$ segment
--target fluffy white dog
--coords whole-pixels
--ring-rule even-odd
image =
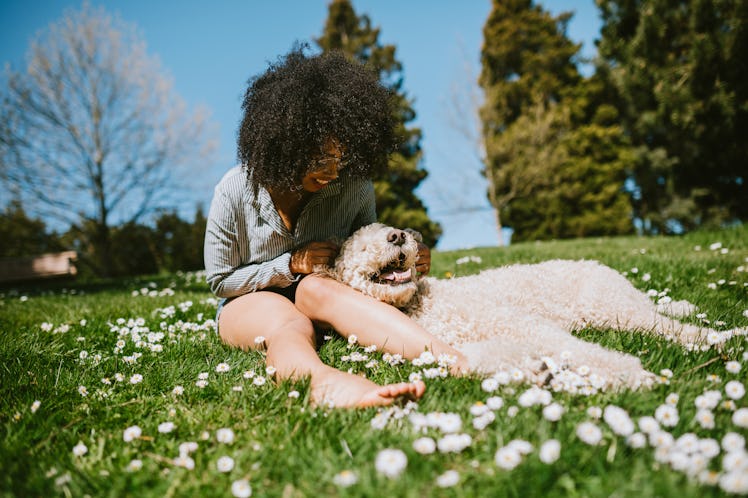
[[[719,343],[730,337],[734,331],[720,332],[680,322],[663,314],[682,316],[693,312],[696,307],[684,301],[670,303],[666,309],[657,306],[618,272],[595,261],[554,260],[536,264],[518,264],[483,271],[479,274],[451,279],[417,278],[415,267],[418,233],[408,230],[401,230],[376,223],[360,229],[343,243],[334,267],[323,272],[368,295],[398,307],[431,333],[465,353],[473,370],[482,373],[518,370],[535,382],[571,383],[575,389],[586,385],[595,388],[651,385],[654,376],[642,368],[639,358],[575,338],[570,332],[587,327],[648,332],[661,335],[683,344]]]

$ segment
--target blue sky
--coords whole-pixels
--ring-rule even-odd
[[[424,157],[422,165],[430,174],[418,190],[432,218],[442,223],[444,233],[437,247],[442,250],[496,244],[498,235],[485,195],[485,187],[473,147],[456,128],[448,110],[455,92],[468,93],[478,70],[483,25],[491,7],[491,0],[352,0],[356,13],[369,15],[373,25],[381,27],[380,42],[397,46],[396,55],[404,67],[404,89],[413,100],[417,118],[413,124],[422,128]],[[286,52],[296,40],[304,41],[320,35],[327,15],[327,0],[162,0],[91,0],[91,5],[100,5],[140,28],[151,54],[157,55],[174,78],[176,90],[189,106],[203,105],[210,110],[219,146],[210,164],[206,164],[193,200],[183,209],[187,212],[199,201],[207,208],[215,184],[226,170],[235,164],[235,134],[240,115],[241,96],[248,78],[263,71],[269,61]],[[57,0],[1,0],[0,5],[0,61],[20,69],[29,43],[36,32],[61,17],[65,9],[80,7],[81,1]],[[584,44],[583,55],[594,55],[593,40],[598,37],[600,23],[594,0],[548,0],[540,3],[553,13],[569,10],[576,12],[569,28],[569,37]],[[485,208],[451,215],[464,207]]]

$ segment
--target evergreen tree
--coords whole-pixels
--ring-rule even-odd
[[[605,75],[619,94],[618,104],[627,132],[640,152],[634,176],[638,188],[637,215],[658,231],[668,231],[674,226],[687,229],[703,224],[715,224],[734,219],[748,219],[748,140],[748,68],[745,59],[748,48],[748,3],[742,0],[599,0],[603,22],[599,50]]]
[[[383,84],[392,90],[396,104],[395,109],[399,125],[397,129],[400,145],[390,158],[388,171],[383,175],[374,179],[378,219],[383,223],[398,227],[409,227],[421,232],[426,244],[433,247],[441,234],[441,226],[430,219],[423,204],[414,191],[428,174],[420,165],[422,154],[420,143],[422,130],[406,125],[416,117],[412,104],[402,88],[403,84],[402,66],[395,56],[396,46],[382,44],[379,40],[380,29],[372,26],[368,16],[356,14],[349,0],[333,0],[329,6],[328,16],[322,36],[314,40],[323,51],[339,50],[369,66],[378,73]]]
[[[563,14],[554,18],[530,0],[494,0],[492,8],[484,26],[484,42],[481,54],[482,69],[479,81],[485,95],[485,101],[480,111],[486,155],[484,173],[488,182],[488,199],[496,210],[499,229],[505,222],[506,208],[518,197],[528,195],[535,182],[542,180],[542,164],[524,161],[525,167],[505,167],[512,157],[505,154],[513,148],[503,136],[511,125],[525,113],[532,119],[537,119],[537,108],[560,101],[566,88],[577,83],[580,79],[573,60],[580,47],[570,42],[563,34],[571,14]],[[544,130],[538,129],[534,138],[526,137],[531,143],[544,140]],[[522,237],[514,226],[516,236]]]
[[[486,101],[482,111],[484,133],[488,142],[502,132],[523,113],[538,102],[546,104],[560,102],[570,88],[574,87],[581,79],[576,67],[575,58],[581,46],[571,42],[565,34],[567,25],[573,14],[567,13],[554,17],[530,0],[494,0],[492,9],[484,27],[484,43],[481,55],[482,69],[479,81],[486,94]]]
[[[615,108],[604,106],[606,88],[596,77],[585,81],[576,70],[575,59],[579,47],[566,37],[565,30],[571,15],[567,13],[554,17],[529,0],[495,0],[484,30],[481,83],[487,97],[481,113],[486,151],[485,175],[489,181],[489,199],[499,213],[500,222],[511,225],[518,240],[628,233],[632,230],[630,201],[623,188],[627,171],[633,167],[634,154],[617,122]]]
[[[634,156],[621,127],[608,121],[616,116],[615,110],[609,107],[589,121],[574,123],[574,115],[581,110],[568,103],[547,106],[538,104],[512,124],[496,143],[501,153],[497,155],[504,163],[497,176],[501,185],[516,185],[517,195],[505,205],[504,218],[515,230],[517,240],[527,240],[625,234],[633,230],[630,199],[623,187]]]

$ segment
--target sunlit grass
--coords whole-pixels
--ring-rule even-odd
[[[169,275],[151,279],[105,282],[77,287],[69,283],[5,291],[0,302],[0,468],[0,494],[10,496],[220,496],[241,495],[246,480],[255,496],[717,496],[733,485],[747,493],[748,457],[742,448],[742,462],[722,442],[728,432],[745,439],[748,429],[735,413],[747,407],[746,397],[729,398],[729,381],[746,382],[746,336],[733,337],[722,350],[688,352],[674,344],[652,337],[595,330],[580,331],[580,337],[639,356],[648,371],[673,375],[649,391],[604,392],[591,396],[551,393],[552,401],[563,409],[559,421],[543,415],[544,404],[524,406],[529,383],[510,383],[488,393],[478,377],[427,379],[428,392],[418,405],[382,410],[326,410],[309,408],[307,382],[275,384],[266,372],[262,354],[237,351],[222,345],[213,332],[215,301],[198,275]],[[558,258],[597,259],[625,274],[642,291],[651,290],[698,304],[699,313],[688,320],[722,329],[748,326],[748,230],[741,228],[674,238],[613,238],[516,244],[506,248],[487,248],[434,254],[432,274],[442,278],[471,274],[488,267]],[[676,440],[689,433],[716,443],[720,452],[703,463],[699,472],[651,443],[637,449],[608,422],[594,416],[610,405],[623,408],[641,433],[637,421],[676,399],[677,425],[660,427]],[[321,358],[339,368],[365,374],[377,382],[401,381],[424,369],[411,364],[389,365],[378,352],[368,352],[333,335],[321,341]],[[528,441],[533,447],[511,471],[496,464],[496,452],[516,440]],[[713,428],[696,418],[704,391],[720,392],[720,399],[712,409]],[[440,412],[460,421],[460,427],[415,427],[416,414],[434,417]],[[577,435],[579,424],[591,421],[601,430],[600,444],[588,445]],[[377,455],[387,448],[403,451],[408,463],[402,469],[394,458],[387,467],[376,467]],[[541,460],[541,445],[552,438],[560,442],[560,457],[549,464]],[[469,438],[469,444],[452,452],[444,437],[452,430]],[[441,447],[422,455],[412,444],[425,436]],[[727,481],[730,465],[742,465],[743,487]],[[140,436],[127,443],[123,435],[133,425],[141,429]],[[494,419],[483,426],[474,420],[486,410]],[[477,403],[494,403],[500,398],[502,407],[487,410]],[[186,451],[186,442],[197,442],[197,449]],[[220,429],[231,429],[231,439]]]

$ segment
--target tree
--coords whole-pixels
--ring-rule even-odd
[[[514,228],[517,240],[527,240],[625,234],[633,230],[630,199],[623,186],[632,161],[633,152],[619,126],[605,122],[602,118],[585,123],[574,123],[574,108],[567,104],[536,105],[528,113],[521,115],[494,143],[492,153],[503,165],[496,173],[495,181],[498,204],[502,210],[504,220]]]
[[[484,43],[481,55],[482,69],[479,82],[485,93],[485,101],[480,111],[486,155],[484,172],[489,184],[488,199],[496,209],[499,230],[502,224],[502,213],[516,197],[528,194],[535,182],[543,179],[543,163],[521,160],[510,170],[504,169],[511,146],[510,141],[502,137],[513,123],[526,114],[526,120],[534,121],[541,128],[531,131],[524,124],[522,134],[530,133],[525,138],[529,147],[536,147],[532,142],[545,141],[543,127],[549,126],[537,115],[538,110],[560,102],[571,88],[575,87],[581,79],[574,60],[580,46],[571,42],[565,35],[566,25],[572,16],[567,12],[554,18],[530,0],[494,0],[492,9],[484,27]],[[536,151],[542,155],[550,152]]]
[[[0,246],[0,257],[24,257],[62,250],[63,246],[57,235],[48,233],[45,223],[39,219],[33,219],[28,216],[19,200],[14,199],[0,215],[0,238],[3,242]]]
[[[159,266],[162,270],[175,271],[190,271],[204,269],[203,254],[203,244],[206,226],[206,220],[201,206],[197,206],[194,223],[189,223],[181,219],[175,211],[166,211],[156,219],[154,235],[154,247],[158,260]]]
[[[91,263],[99,274],[106,275],[113,271],[111,228],[115,222],[132,225],[157,207],[168,206],[179,186],[180,170],[210,150],[203,133],[205,116],[200,112],[188,113],[183,102],[173,91],[171,81],[156,59],[148,54],[144,43],[134,26],[112,17],[103,10],[84,5],[81,11],[70,11],[38,36],[29,48],[25,72],[9,71],[0,109],[0,173],[6,185],[23,194],[23,201],[45,216],[53,217],[61,223],[75,224],[95,255]]]
[[[602,72],[618,93],[617,103],[627,132],[640,153],[634,176],[639,194],[636,204],[637,215],[657,232],[691,228],[704,224],[718,224],[735,219],[748,219],[748,140],[748,67],[745,63],[745,55],[748,51],[748,4],[743,0],[599,0],[603,23],[599,45]]]
[[[399,125],[397,129],[400,145],[390,158],[388,171],[383,175],[374,179],[378,217],[381,222],[394,226],[413,228],[421,232],[427,245],[434,246],[441,234],[441,226],[430,219],[422,202],[413,191],[424,180],[428,173],[420,167],[422,153],[420,145],[421,129],[406,126],[416,115],[411,103],[402,88],[403,82],[402,65],[395,57],[396,46],[392,45],[382,45],[379,41],[379,28],[372,27],[368,15],[357,16],[349,0],[333,0],[329,6],[328,16],[322,36],[314,40],[323,51],[339,50],[367,65],[378,73],[383,84],[392,90],[395,101],[395,111]]]

